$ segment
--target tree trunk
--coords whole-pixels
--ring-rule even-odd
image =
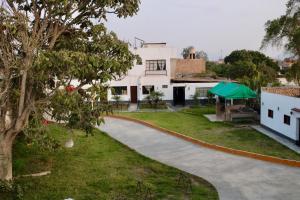
[[[0,180],[11,180],[12,178],[12,142],[3,138],[2,140],[0,136]]]

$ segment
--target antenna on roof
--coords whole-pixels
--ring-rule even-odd
[[[137,49],[137,41],[141,42],[140,43],[140,47],[142,47],[142,45],[146,42],[144,40],[136,37],[133,39],[135,39],[134,46],[135,49]]]

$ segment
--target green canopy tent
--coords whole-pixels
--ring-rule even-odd
[[[252,99],[257,97],[256,93],[248,87],[244,85],[230,82],[228,83],[224,82],[220,82],[220,83],[210,90],[208,91],[211,93],[223,98],[228,99]]]
[[[209,93],[213,94],[217,91],[222,88],[226,85],[226,82],[220,82],[220,83],[215,86],[216,87],[211,88],[208,92],[211,92]]]
[[[223,116],[224,111],[225,113],[225,120],[227,120],[226,107],[227,109],[227,100],[231,100],[231,109],[233,105],[233,100],[249,99],[253,99],[257,97],[257,96],[256,92],[255,92],[248,87],[244,85],[236,83],[228,82],[220,82],[220,83],[210,90],[209,89],[209,93],[213,94],[217,96],[218,96],[216,103],[217,118]],[[225,99],[225,106],[220,101],[220,97],[224,99]]]

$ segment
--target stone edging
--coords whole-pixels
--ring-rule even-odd
[[[241,150],[238,150],[230,148],[212,144],[181,134],[177,132],[162,128],[147,122],[140,120],[128,117],[117,115],[108,115],[107,117],[115,118],[117,119],[121,119],[138,123],[151,128],[155,129],[184,140],[200,146],[227,153],[236,155],[250,158],[268,162],[284,165],[293,167],[297,167],[300,168],[300,161],[286,159],[270,156],[254,153]]]

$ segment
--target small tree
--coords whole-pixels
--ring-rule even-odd
[[[200,96],[200,92],[196,90],[193,96],[192,94],[191,97],[192,97],[194,106],[199,106],[200,104],[199,98]]]
[[[149,104],[150,106],[155,108],[156,109],[158,108],[158,104],[162,101],[162,97],[165,95],[161,92],[155,91],[152,91],[150,94],[145,97],[145,99]]]
[[[115,104],[118,109],[122,98],[120,95],[113,95],[112,99],[113,99]]]

